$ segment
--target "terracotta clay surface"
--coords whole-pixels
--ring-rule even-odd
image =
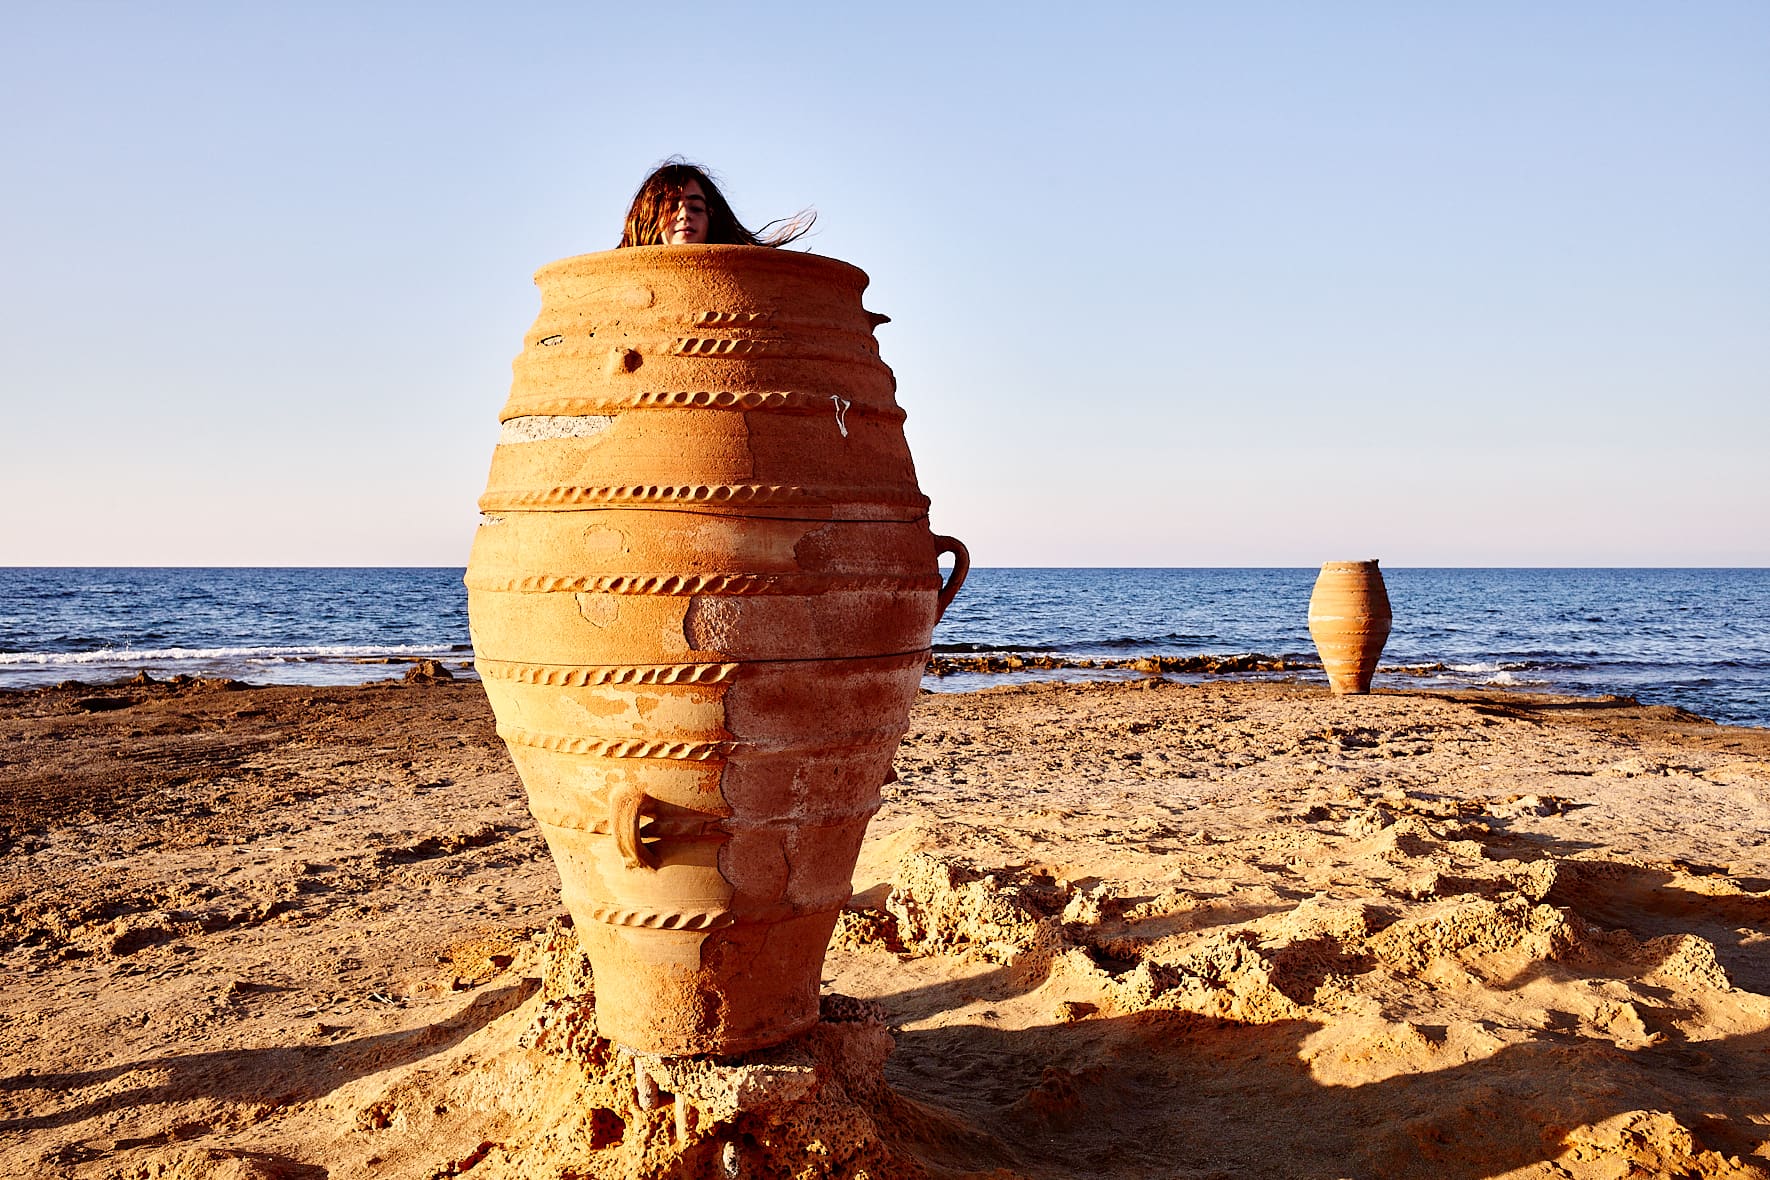
[[[755,247],[693,246],[613,251],[554,263],[536,276],[544,305],[518,359],[466,579],[477,667],[560,871],[565,899],[596,970],[599,1028],[622,1045],[657,1054],[732,1053],[773,1044],[816,1022],[821,961],[926,664],[934,623],[965,573],[963,546],[932,534],[903,433],[891,372],[879,359],[861,271],[832,259]],[[960,566],[944,588],[937,561],[952,552]]]
[[[1334,694],[1355,695],[1368,693],[1377,662],[1391,630],[1392,612],[1377,560],[1324,563],[1315,584],[1309,606],[1309,627]]]

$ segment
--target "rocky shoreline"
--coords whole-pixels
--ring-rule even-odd
[[[1320,659],[1312,656],[1251,653],[1224,655],[1156,655],[1124,658],[1067,656],[1057,653],[1000,653],[952,654],[935,653],[929,661],[928,674],[940,677],[961,673],[1003,674],[1072,669],[1126,671],[1149,675],[1180,674],[1215,676],[1248,673],[1320,671]],[[1385,674],[1425,676],[1446,672],[1447,665],[1435,663],[1420,665],[1383,665],[1380,670]]]

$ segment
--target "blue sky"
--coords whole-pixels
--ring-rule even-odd
[[[984,5],[592,5],[24,3],[9,4],[0,49],[0,400],[1,564],[464,564],[514,352],[538,305],[530,275],[546,261],[611,245],[632,190],[654,162],[676,152],[712,165],[752,225],[812,204],[821,216],[810,247],[866,268],[921,476],[937,529],[964,537],[980,565],[1299,565],[1377,555],[1388,565],[1767,565],[1770,547],[1770,4],[1738,3]]]

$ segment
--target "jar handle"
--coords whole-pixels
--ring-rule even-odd
[[[610,828],[627,867],[656,870],[659,866],[657,854],[643,843],[640,836],[640,827],[645,817],[644,810],[650,800],[643,790],[633,787],[619,789],[611,795],[609,805]]]
[[[936,555],[951,553],[955,559],[953,571],[940,590],[937,602],[936,623],[943,616],[965,581],[970,568],[970,560],[968,550],[962,542],[950,536],[934,535],[933,539],[937,546]]]

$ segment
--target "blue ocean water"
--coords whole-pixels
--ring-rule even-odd
[[[1647,703],[1676,705],[1725,723],[1770,727],[1770,569],[1493,569],[1399,568],[1383,570],[1395,621],[1374,686],[1499,687],[1584,695],[1625,694]],[[976,569],[936,632],[937,647],[949,651],[1057,652],[1096,657],[1258,653],[1315,660],[1306,616],[1316,569]],[[973,677],[954,676],[950,688],[975,687]],[[1398,670],[1423,665],[1443,666],[1427,674]]]
[[[251,682],[343,684],[400,676],[408,658],[435,657],[454,664],[471,659],[461,569],[94,569],[0,568],[0,689],[76,680],[97,683],[134,674],[231,676]],[[1395,569],[1384,570],[1396,621],[1376,680],[1378,687],[1489,685],[1587,695],[1617,693],[1683,708],[1726,723],[1770,726],[1770,569]],[[977,569],[935,634],[940,651],[1044,653],[1091,657],[1260,653],[1313,662],[1306,619],[1314,569]],[[1004,678],[965,673],[927,681],[934,689],[968,689]],[[1074,669],[1036,673],[1041,678],[1113,675]],[[1319,671],[1280,674],[1321,680]]]
[[[385,662],[400,657],[471,660],[461,568],[0,568],[0,688],[26,687],[72,679],[101,684],[145,669],[152,675],[228,676],[255,683],[353,684],[403,675],[407,664]]]

